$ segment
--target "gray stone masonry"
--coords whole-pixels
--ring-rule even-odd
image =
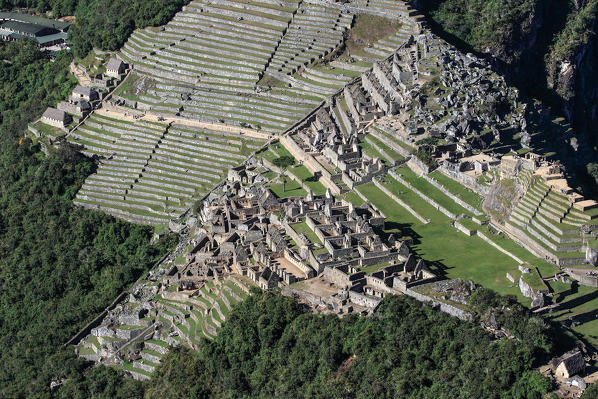
[[[410,183],[405,180],[394,171],[390,170],[388,174],[396,180],[407,187],[432,206],[447,216],[452,219],[456,219],[457,215],[456,215],[449,211],[445,208],[411,185]]]
[[[443,186],[435,180],[427,175],[422,175],[423,178],[431,184],[433,185],[458,204],[464,208],[471,212],[475,215],[484,215],[480,211],[470,205],[454,195]]]
[[[421,222],[425,224],[429,223],[430,221],[420,215],[407,204],[391,192],[376,179],[372,179],[375,186],[397,203],[404,208]],[[368,198],[364,200],[369,201]],[[356,192],[359,193],[358,189]]]

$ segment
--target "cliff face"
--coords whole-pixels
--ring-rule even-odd
[[[598,143],[598,41],[596,34],[598,27],[598,0],[577,0],[573,3],[554,0],[499,0],[492,2],[477,0],[419,0],[418,4],[435,30],[449,41],[492,56],[494,67],[505,75],[509,82],[531,97],[537,98],[552,106],[554,111],[564,115],[574,126],[579,133],[585,133],[589,142]],[[493,13],[493,9],[505,11]]]
[[[598,131],[596,127],[598,122],[598,40],[594,34],[586,43],[578,45],[569,56],[551,55],[551,61],[547,66],[548,87],[553,89],[558,95],[561,101],[561,109],[563,113],[579,130],[587,133],[589,138],[594,144],[598,143]],[[592,28],[595,32],[598,27],[598,20],[594,20]]]

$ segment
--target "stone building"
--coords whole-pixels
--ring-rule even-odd
[[[44,113],[41,118],[41,122],[45,123],[52,126],[64,129],[72,122],[71,116],[65,112],[54,108],[48,107]]]
[[[112,57],[109,61],[106,68],[106,75],[110,77],[119,78],[121,74],[125,72],[127,66],[124,62],[117,58]]]
[[[75,102],[81,101],[83,100],[89,102],[95,101],[99,99],[99,96],[97,91],[90,87],[78,85],[72,92],[71,99]]]
[[[580,351],[573,351],[565,354],[561,359],[556,368],[555,373],[555,377],[564,379],[569,378],[577,374],[585,369],[585,361]]]

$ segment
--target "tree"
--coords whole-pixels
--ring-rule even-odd
[[[295,163],[295,159],[291,156],[282,156],[273,160],[273,164],[279,168],[280,168],[281,172],[280,177],[282,178],[283,186],[283,192],[287,191],[286,190],[286,185],[287,181],[286,172],[287,168]]]

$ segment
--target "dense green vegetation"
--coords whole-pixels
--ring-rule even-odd
[[[440,24],[443,29],[465,43],[480,51],[492,50],[496,47],[504,48],[510,45],[512,40],[523,37],[530,26],[531,21],[529,19],[536,5],[536,0],[495,0],[491,1],[481,0],[453,0],[449,1],[435,0],[423,0],[424,10],[429,10],[434,20]]]
[[[27,124],[35,115],[40,115],[47,106],[54,105],[60,100],[67,98],[76,82],[69,71],[68,66],[73,56],[66,52],[60,53],[53,63],[47,61],[32,42],[24,41],[17,43],[0,44],[0,60],[0,122],[3,136],[9,135],[11,139],[21,136]]]
[[[260,397],[329,398],[473,398],[541,398],[550,388],[550,383],[540,375],[529,371],[535,355],[551,345],[542,325],[512,300],[485,292],[480,297],[480,312],[487,312],[486,306],[514,306],[518,311],[504,316],[521,341],[504,339],[493,341],[489,335],[475,324],[462,322],[407,297],[387,297],[374,315],[367,317],[350,315],[340,318],[334,315],[319,315],[303,310],[294,300],[270,293],[256,293],[234,309],[216,338],[203,344],[198,356],[180,348],[169,355],[147,387],[146,398]]]
[[[570,59],[574,56],[577,49],[581,46],[587,44],[591,37],[596,35],[593,30],[593,26],[598,16],[598,1],[594,0],[586,0],[579,3],[585,5],[568,15],[568,20],[563,30],[558,33],[554,42],[552,49],[552,54],[553,59]]]
[[[85,1],[67,0],[0,0],[0,9],[7,9],[15,7],[35,7],[37,12],[52,11],[53,17],[69,16],[74,15],[77,23],[70,28],[69,35],[76,56],[82,58],[94,47],[103,50],[117,50],[122,46],[134,29],[139,28],[162,25],[168,22],[174,15],[189,0],[89,0]]]
[[[0,46],[0,58],[8,62],[0,62],[0,143],[0,273],[0,397],[12,398],[27,397],[49,397],[49,380],[90,374],[74,356],[73,350],[61,347],[75,332],[92,319],[124,289],[139,276],[172,245],[172,237],[150,246],[151,230],[115,219],[104,214],[73,207],[71,201],[82,182],[95,168],[94,162],[65,145],[44,156],[38,145],[23,136],[26,124],[39,115],[46,106],[66,97],[74,84],[67,70],[72,56],[62,52],[54,63],[43,59],[35,47],[26,41]],[[102,381],[121,377],[94,371]],[[110,389],[107,383],[93,388],[98,389]]]

